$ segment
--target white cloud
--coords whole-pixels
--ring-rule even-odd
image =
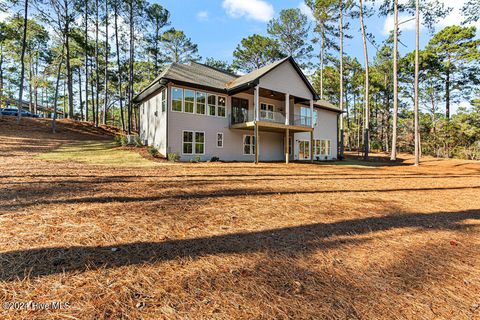
[[[411,31],[415,30],[415,21],[412,16],[404,15],[399,14],[399,30],[402,31]],[[394,30],[394,18],[392,14],[385,19],[384,26],[382,32],[382,34],[386,36],[390,34],[390,32]]]
[[[257,21],[266,22],[272,19],[274,15],[274,11],[273,6],[269,3],[265,1],[261,0],[224,0],[222,4],[228,15],[234,18],[247,17],[245,18],[255,20]]]
[[[0,21],[2,21],[2,22],[7,20],[10,16],[10,14],[11,13],[7,12],[0,11]]]
[[[200,21],[207,21],[209,17],[209,12],[204,10],[197,12],[197,19]]]
[[[444,3],[446,7],[450,7],[452,9],[448,15],[444,18],[440,20],[436,27],[437,31],[447,26],[454,25],[459,25],[464,19],[461,10],[467,1],[465,0],[457,0],[453,1],[449,0],[439,0]],[[480,20],[478,22],[469,24],[476,26],[478,29],[480,26]]]
[[[436,32],[448,26],[455,25],[460,25],[464,19],[461,10],[467,1],[468,0],[438,0],[445,5],[446,8],[450,8],[449,12],[445,18],[441,18],[435,26]],[[386,17],[384,24],[384,27],[382,31],[383,35],[388,35],[393,29],[393,15]],[[415,22],[416,21],[412,20],[404,24],[400,25],[400,30],[405,31],[411,31],[415,30]],[[399,20],[400,22],[408,20],[413,18],[413,16],[399,15]],[[480,28],[480,21],[469,24]],[[406,2],[406,0],[401,0],[399,3]]]
[[[309,20],[314,21],[314,16],[312,10],[304,3],[306,2],[300,2],[298,6],[301,12],[307,16]]]

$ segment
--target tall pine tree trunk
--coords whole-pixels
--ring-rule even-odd
[[[322,31],[321,40],[320,59],[320,99],[323,100],[324,92],[323,86],[324,78],[324,61],[325,41],[325,37],[323,32]]]
[[[339,19],[339,44],[340,54],[339,52],[340,58],[340,74],[339,78],[340,84],[340,90],[339,105],[342,112],[340,115],[340,152],[339,159],[344,159],[344,127],[343,104],[343,99],[344,101],[343,92],[343,1],[339,0],[339,10],[340,14]]]
[[[70,46],[69,42],[70,34],[70,19],[68,9],[68,5],[67,0],[64,0],[66,18],[65,21],[65,51],[66,57],[65,55],[66,69],[67,82],[68,100],[68,117],[72,120],[74,116],[73,93],[73,78],[70,57]]]
[[[363,0],[360,0],[360,15],[361,31],[363,43],[363,50],[365,62],[365,95],[364,99],[365,107],[365,112],[364,135],[364,156],[365,160],[368,160],[369,154],[369,121],[370,123],[369,115],[370,111],[369,110],[369,61],[368,54],[367,41],[365,31],[363,11]]]
[[[59,88],[63,58],[63,52],[64,48],[62,46],[62,52],[58,66],[56,83],[55,88],[54,98],[53,105],[54,110],[53,114],[52,125],[52,132],[56,134],[56,121],[58,112],[57,111],[58,96],[59,92]]]
[[[100,1],[96,0],[96,11],[95,32],[96,33],[95,40],[95,60],[96,64],[95,68],[96,78],[96,89],[95,87],[96,93],[96,101],[95,122],[95,126],[98,127],[99,123],[99,93],[100,89],[99,68],[99,2]]]
[[[123,106],[122,83],[122,78],[120,60],[120,50],[119,41],[118,18],[118,0],[114,1],[114,17],[115,31],[116,53],[117,65],[118,87],[118,91],[120,110],[122,129],[124,132],[125,130],[125,123]]]
[[[130,6],[129,11],[130,35],[130,50],[129,73],[129,82],[128,103],[128,134],[130,135],[132,132],[132,127],[133,95],[133,78],[134,56],[134,1],[130,0],[129,3]]]
[[[451,119],[450,118],[450,77],[450,71],[448,68],[446,72],[445,91],[446,107],[446,111],[445,115],[447,120]]]
[[[108,20],[108,0],[105,0],[105,78],[104,83],[105,87],[104,92],[104,106],[103,125],[107,124],[107,120],[108,100],[108,60],[109,52],[108,25],[109,27]]]
[[[416,0],[416,11],[415,15],[416,23],[416,38],[415,61],[415,86],[414,91],[415,91],[414,114],[414,121],[415,155],[415,166],[419,166],[420,159],[419,122],[419,48],[420,18],[419,0]]]
[[[84,25],[85,39],[85,58],[84,56],[85,62],[85,121],[89,121],[88,103],[89,95],[89,91],[88,89],[89,85],[88,64],[88,10],[89,10],[88,6],[89,2],[88,0],[84,0],[84,4],[85,4],[84,8],[85,12],[84,20],[85,26]]]
[[[393,105],[393,121],[392,136],[391,157],[389,158],[393,161],[396,161],[397,153],[397,136],[398,114],[398,0],[394,0],[394,40],[393,63],[393,84],[394,90]]]
[[[4,82],[3,65],[4,61],[3,46],[4,45],[0,44],[0,107],[4,107]],[[0,116],[1,118],[1,113]]]
[[[23,30],[22,47],[21,56],[20,60],[21,60],[20,83],[19,93],[18,100],[18,116],[17,121],[19,124],[21,120],[22,110],[23,97],[25,74],[25,61],[26,43],[27,39],[28,17],[28,8],[29,0],[25,0],[24,5],[24,13]]]
[[[84,108],[82,96],[82,80],[81,69],[79,66],[78,71],[78,75],[79,93],[80,111],[81,122],[82,121],[84,121]]]

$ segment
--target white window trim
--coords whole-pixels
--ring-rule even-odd
[[[216,114],[215,116],[219,118],[226,118],[227,116],[227,97],[222,95],[216,95]],[[225,109],[224,116],[219,116],[218,107],[219,109],[219,104],[218,102],[220,97],[224,98],[225,100],[225,106],[223,106]]]
[[[183,100],[182,102],[183,112],[187,114],[196,114],[196,91],[193,89],[184,88]],[[185,95],[186,97],[185,91],[188,91],[186,90],[193,92],[193,99],[194,97],[193,104],[193,108],[192,112],[186,112],[185,109]]]
[[[250,155],[255,155],[255,147],[256,141],[252,144],[253,143],[248,144],[250,145],[250,149],[251,153],[245,153],[245,137],[250,135],[251,141],[254,141],[255,137],[254,135],[244,134],[242,140],[242,151],[243,155],[252,156]],[[253,150],[252,148],[253,146]]]
[[[186,130],[182,130],[182,135],[181,139],[182,143],[181,152],[182,155],[186,155],[190,156],[195,155],[205,155],[206,149],[206,136],[204,131]],[[186,132],[192,132],[192,153],[184,153],[184,149],[183,147],[184,143],[185,143],[183,139],[185,131]],[[196,141],[195,136],[196,133],[203,133],[204,139],[204,143],[203,141],[204,148],[203,153],[196,153],[195,150]]]
[[[298,152],[299,150],[298,157],[299,157],[301,151],[301,146],[300,148],[301,142],[304,142],[308,144],[308,148],[305,150],[308,150],[309,157],[305,158],[304,156],[302,159],[299,158],[299,160],[306,160],[312,159],[311,148],[311,141],[307,139],[299,139],[298,142],[299,142],[298,147],[299,147]]]
[[[218,95],[214,94],[212,94],[208,93],[207,96],[206,105],[207,111],[206,115],[212,117],[217,117]],[[210,103],[208,101],[208,97],[210,97],[211,96],[215,96],[215,114],[213,115],[210,114]]]
[[[271,113],[272,117],[273,118],[263,117],[259,117],[262,119],[273,120],[274,118],[275,113],[276,105],[270,103],[262,102],[260,104],[260,116],[264,111],[266,115],[267,115]],[[264,105],[266,106],[267,110],[263,110],[261,109],[262,105]],[[270,111],[269,109],[268,111],[268,107],[272,107],[272,110]]]
[[[216,137],[216,147],[219,148],[223,148],[224,146],[224,133],[222,132],[217,132]],[[220,134],[221,136],[221,142],[222,142],[221,146],[218,146],[219,139],[218,141],[218,138]]]
[[[171,110],[172,112],[176,112],[180,113],[184,112],[184,88],[176,87],[172,86],[171,89],[170,101],[171,103]],[[182,90],[181,108],[181,110],[180,111],[176,110],[173,109],[173,91],[174,89],[178,89]]]
[[[200,91],[195,91],[195,95],[194,110],[194,114],[199,115],[207,115],[207,107],[208,103],[207,100],[208,94],[206,92]],[[197,94],[199,93],[204,94],[205,98],[204,111],[204,113],[198,113],[197,110]]]
[[[167,99],[166,92],[167,92],[166,88],[163,88],[161,92],[161,97],[160,101],[161,113],[166,112],[167,108]],[[163,108],[163,104],[165,101],[165,108]]]
[[[195,131],[189,130],[182,130],[182,137],[181,135],[182,143],[181,154],[184,155],[194,155],[195,136]],[[185,144],[184,137],[184,133],[187,132],[191,132],[192,134],[192,153],[184,153],[184,142]]]

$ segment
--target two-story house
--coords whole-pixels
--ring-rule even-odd
[[[204,161],[216,157],[226,161],[274,161],[335,159],[337,155],[337,147],[338,115],[342,112],[330,103],[318,100],[317,94],[293,58],[288,57],[242,76],[236,75],[198,63],[181,64],[175,63],[170,65],[148,86],[134,98],[134,103],[140,104],[140,137],[146,144],[157,147],[162,154],[177,153],[182,161],[188,161],[198,156]]]

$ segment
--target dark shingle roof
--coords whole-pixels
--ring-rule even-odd
[[[190,64],[182,64],[174,63],[167,68],[161,77],[166,79],[186,82],[194,84],[206,86],[219,89],[225,89],[225,84],[237,78],[236,76],[205,65],[193,62],[188,63]]]
[[[165,80],[180,83],[195,85],[205,88],[227,92],[232,92],[236,89],[246,86],[251,86],[255,83],[258,83],[258,79],[274,69],[281,64],[287,61],[290,61],[300,76],[301,76],[311,92],[316,98],[316,93],[308,80],[302,72],[292,57],[282,59],[242,76],[238,76],[222,70],[205,65],[200,63],[192,62],[185,64],[174,63],[168,66],[153,82],[137,95],[133,98],[134,102],[139,102],[149,96],[163,86],[160,81]]]

